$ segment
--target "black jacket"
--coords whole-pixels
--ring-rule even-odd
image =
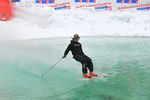
[[[79,42],[71,41],[71,42],[68,46],[64,53],[65,58],[66,56],[71,49],[71,51],[73,56],[81,55],[85,55],[84,54],[82,50],[82,46]]]

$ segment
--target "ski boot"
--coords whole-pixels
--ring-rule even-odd
[[[93,72],[90,72],[90,75],[93,76],[99,76]]]
[[[84,76],[82,77],[86,78],[90,78],[92,77],[88,74],[86,73],[82,75]]]

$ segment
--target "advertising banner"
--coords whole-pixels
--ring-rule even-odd
[[[47,6],[55,10],[64,10],[68,9],[66,10],[75,9],[90,9],[94,10],[103,11],[107,10],[108,11],[127,10],[150,10],[150,0],[35,0],[34,3],[38,5],[36,6],[42,7],[40,6],[44,7],[42,6]]]

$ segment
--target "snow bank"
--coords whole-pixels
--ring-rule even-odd
[[[16,39],[34,39],[39,38],[60,37],[70,37],[74,34],[77,33],[81,35],[82,36],[150,36],[150,14],[149,12],[145,12],[125,11],[121,12],[113,11],[115,12],[103,11],[102,12],[91,10],[81,10],[77,9],[67,10],[56,11],[49,9],[51,8],[46,7],[40,8],[42,7],[37,7],[36,5],[32,5],[28,6],[28,5],[21,7],[19,3],[15,5],[15,11],[14,18],[7,22],[0,21],[0,38],[1,40]]]

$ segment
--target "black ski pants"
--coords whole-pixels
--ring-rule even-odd
[[[87,67],[91,73],[92,71],[93,73],[93,64],[91,58],[87,57],[89,56],[83,55],[75,55],[73,58],[77,61],[81,63],[82,65],[82,70],[83,74],[87,73]]]

